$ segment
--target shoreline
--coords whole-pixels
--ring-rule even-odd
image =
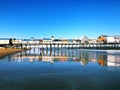
[[[10,54],[12,54],[23,51],[25,49],[21,49],[11,48],[6,48],[8,49],[4,48],[0,48],[0,57],[2,57],[6,56]]]

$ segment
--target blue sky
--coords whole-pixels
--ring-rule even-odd
[[[88,38],[96,38],[100,35],[120,35],[120,0],[0,0],[0,38],[10,37],[19,38],[31,38],[29,37],[40,38],[49,37],[53,35],[57,38],[79,38],[84,35],[88,36]]]

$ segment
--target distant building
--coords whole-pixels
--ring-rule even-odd
[[[43,43],[52,43],[52,39],[50,38],[43,38]]]
[[[72,39],[73,41],[71,42],[76,43],[81,43],[81,40],[79,39]]]
[[[116,42],[115,37],[113,36],[106,36],[106,41],[110,43],[112,42]]]
[[[89,43],[97,43],[97,40],[95,39],[89,39]]]
[[[22,43],[22,39],[17,39],[12,43],[15,44],[21,44]]]
[[[83,43],[88,43],[89,41],[88,37],[84,35],[84,37],[83,35],[80,39],[82,44]]]
[[[0,38],[0,44],[9,44],[10,42],[10,38]]]
[[[36,43],[37,44],[41,41],[38,39],[23,39],[21,40],[16,40],[16,42],[22,42],[24,44],[28,43],[31,44]]]
[[[40,43],[39,39],[35,39],[32,41],[36,44],[39,44]]]
[[[120,35],[116,36],[110,36],[106,35],[102,35],[98,37],[98,42],[102,42],[111,43],[120,42]]]
[[[32,39],[22,39],[22,43],[24,44],[29,43],[29,41]]]
[[[43,39],[39,39],[39,42],[42,43],[43,43]]]
[[[11,44],[9,45],[13,44],[14,40],[15,42],[15,38],[0,38],[0,44],[5,44],[3,45],[7,44]]]
[[[97,42],[107,43],[105,42],[107,42],[106,35],[102,35],[97,38]]]

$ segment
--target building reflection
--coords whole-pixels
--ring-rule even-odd
[[[109,66],[120,66],[120,56],[110,55],[108,55],[108,59],[107,64]]]
[[[11,59],[8,59],[14,62],[31,62],[29,63],[38,62],[51,62],[49,63],[54,64],[56,62],[78,62],[82,65],[88,65],[89,63],[89,62],[98,64],[102,66],[120,66],[120,56],[118,55],[110,55],[106,53],[102,54],[103,53],[89,52],[82,51],[76,50],[66,50],[68,49],[61,51],[57,51],[53,50],[53,52],[51,51],[44,52],[44,54],[41,54],[41,51],[37,50],[39,51],[35,50],[37,51],[33,50],[35,51],[28,51],[16,54],[11,57]]]
[[[107,66],[107,56],[108,56],[110,55],[98,54],[98,60],[97,61],[99,65],[103,66]]]

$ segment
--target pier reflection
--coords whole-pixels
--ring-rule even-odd
[[[28,50],[24,52],[9,55],[0,60],[0,90],[62,90],[89,90],[87,89],[96,90],[119,90],[120,86],[119,87],[120,75],[120,51],[110,51],[88,50],[82,49],[84,50],[78,49],[66,49],[62,48],[62,50],[60,49],[54,49],[54,48],[50,51],[48,47],[48,50],[43,50],[39,48],[33,48],[35,49]]]
[[[12,61],[10,62],[28,62],[32,63],[37,62],[51,62],[49,63],[54,64],[56,62],[77,62],[81,64],[82,65],[88,65],[90,63],[95,63],[102,66],[120,66],[120,57],[119,55],[115,55],[107,54],[107,52],[103,53],[91,52],[86,52],[81,50],[73,49],[60,49],[62,50],[56,49],[51,50],[53,51],[47,50],[43,50],[38,48],[36,49],[32,49],[25,52],[22,52],[11,56],[11,59],[8,59]]]

